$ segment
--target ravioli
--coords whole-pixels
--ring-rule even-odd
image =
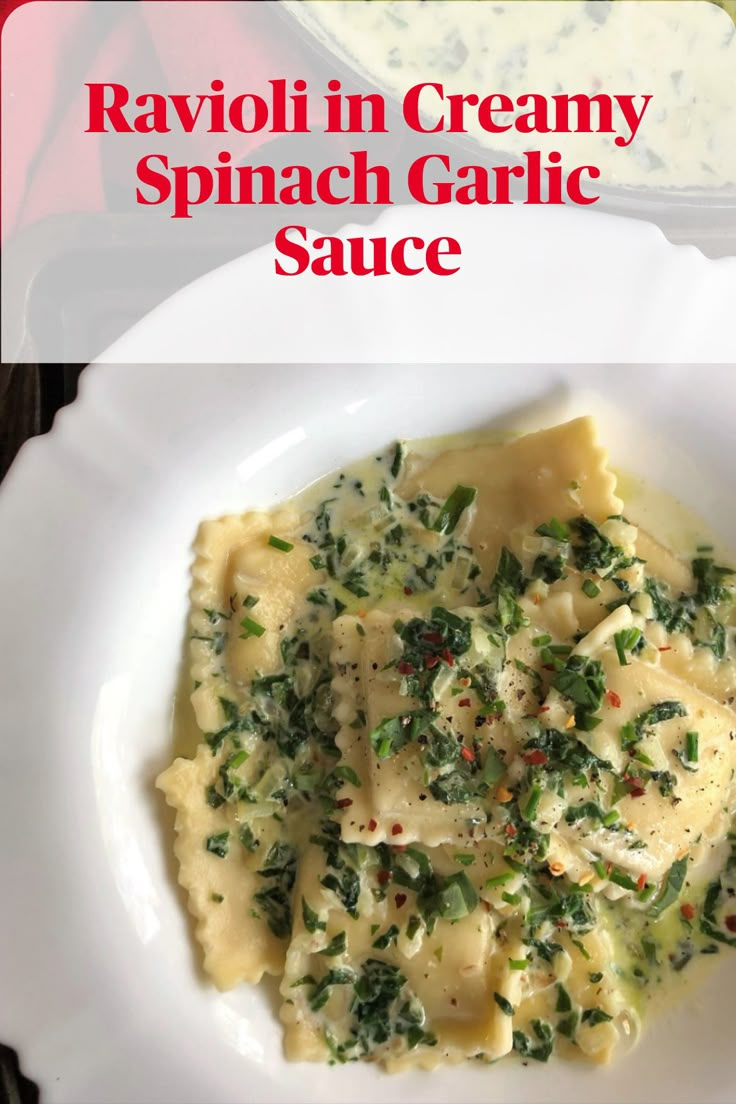
[[[623,665],[612,642],[615,635],[633,626],[634,618],[626,605],[605,619],[589,637],[583,639],[574,654],[584,655],[601,663],[607,692],[600,710],[600,725],[582,738],[598,757],[609,762],[624,779],[642,778],[642,785],[631,785],[615,806],[620,817],[609,827],[584,816],[570,824],[562,821],[556,826],[565,841],[578,840],[589,865],[595,859],[616,863],[622,870],[654,880],[661,879],[673,863],[694,849],[707,850],[723,838],[734,793],[732,776],[735,759],[731,745],[736,716],[693,686],[667,673],[663,668],[631,656]],[[688,731],[698,735],[698,760],[690,765],[685,758]],[[558,692],[549,700],[551,724],[560,724],[560,711],[566,709]],[[634,771],[643,762],[651,781]],[[611,783],[603,788],[610,800]]]
[[[283,970],[285,946],[254,913],[254,897],[263,887],[251,855],[238,841],[239,826],[236,811],[231,805],[213,809],[205,800],[207,789],[217,781],[220,764],[206,745],[200,745],[194,760],[177,759],[156,781],[176,813],[174,853],[179,864],[179,881],[188,894],[190,910],[196,920],[196,936],[204,951],[203,967],[219,989],[229,989],[242,982],[258,983],[264,973],[278,974]],[[206,840],[219,841],[218,851],[207,850]]]
[[[299,511],[285,506],[272,514],[253,512],[202,523],[194,545],[195,557],[191,595],[191,676],[198,685],[193,693],[192,701],[199,726],[205,733],[219,726],[218,698],[223,685],[228,685],[240,698],[255,674],[273,671],[279,666],[279,646],[284,630],[303,601],[309,587],[319,581],[309,563],[310,549],[299,537],[302,529]],[[243,628],[242,621],[251,610],[249,599],[258,599],[257,623],[264,631],[257,636]],[[268,543],[271,536],[294,543],[288,557]]]
[[[342,811],[341,834],[346,841],[374,844],[387,840],[404,844],[419,840],[431,846],[473,837],[473,823],[484,819],[481,803],[470,800],[455,806],[433,795],[430,777],[446,778],[438,769],[450,766],[457,758],[452,747],[447,752],[442,745],[448,740],[456,745],[460,736],[465,756],[483,756],[490,743],[506,754],[508,742],[497,726],[492,736],[488,724],[481,731],[474,725],[479,703],[469,675],[463,677],[460,671],[472,672],[486,658],[491,679],[503,664],[503,656],[487,642],[487,634],[476,624],[472,632],[485,650],[465,667],[467,655],[457,656],[458,674],[439,695],[424,720],[421,701],[400,691],[405,678],[396,665],[403,653],[395,628],[397,623],[409,624],[410,616],[404,613],[402,621],[376,611],[364,618],[342,617],[334,623],[336,648],[332,655],[336,674],[333,684],[336,702],[335,714],[342,724],[337,740],[344,764],[356,773],[359,786],[348,784],[343,788],[345,807]],[[388,741],[403,742],[401,728],[410,729],[420,719],[422,731],[389,759],[381,754],[379,726],[383,724]],[[458,609],[453,614],[473,624],[477,611]],[[494,685],[494,701],[502,690]],[[460,678],[468,684],[458,687]]]
[[[521,974],[510,969],[509,962],[524,956],[523,944],[513,925],[499,930],[500,917],[480,908],[448,920],[437,918],[430,932],[417,913],[417,893],[407,885],[381,882],[381,863],[369,862],[361,871],[362,888],[358,899],[359,915],[352,917],[322,880],[329,868],[320,849],[312,844],[303,861],[296,895],[305,903],[301,919],[296,920],[281,991],[285,999],[281,1014],[286,1026],[286,1054],[321,1061],[341,1046],[348,1057],[359,1056],[364,1048],[395,1066],[401,1064],[404,1040],[413,1026],[412,1049],[419,1064],[428,1068],[480,1054],[494,1061],[509,1052],[512,1046],[512,1021],[493,996],[497,994],[514,1005],[521,995]],[[365,1000],[382,1003],[382,1020],[366,1027],[350,1013],[361,994],[361,977],[367,981]],[[435,874],[451,877],[458,871],[455,862],[440,850],[421,851]],[[469,882],[480,888],[491,866],[482,860],[472,870]],[[383,1040],[384,1029],[392,1016],[405,1030]],[[309,931],[303,919],[310,908],[313,914]],[[343,977],[327,987],[325,982],[342,971]],[[328,999],[321,1005],[320,995],[327,991]],[[419,924],[411,935],[412,922]]]
[[[191,699],[202,740],[192,760],[178,758],[156,781],[175,814],[175,852],[208,975],[222,989],[278,975],[286,1054],[293,1061],[378,1062],[389,1072],[474,1060],[491,1064],[513,1053],[525,1061],[613,1059],[624,1037],[638,1033],[638,1011],[661,985],[674,991],[681,971],[695,957],[736,942],[730,904],[736,853],[732,830],[736,765],[736,574],[701,552],[689,559],[628,522],[593,421],[583,418],[527,436],[436,452],[397,443],[359,466],[330,476],[286,506],[202,523],[195,545],[190,621]]]
[[[581,418],[556,427],[520,437],[503,444],[480,445],[452,450],[425,464],[419,461],[410,467],[407,477],[400,485],[402,496],[411,497],[423,491],[442,499],[458,484],[478,487],[477,503],[470,527],[469,538],[483,567],[491,573],[495,569],[502,546],[508,543],[519,555],[523,538],[552,517],[565,518],[582,512],[599,522],[621,511],[622,502],[615,495],[615,477],[606,467],[607,453],[597,442],[595,423],[591,418]]]

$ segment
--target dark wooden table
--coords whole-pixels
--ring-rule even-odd
[[[23,365],[12,367],[0,365],[0,481],[5,476],[18,450],[27,439],[49,429],[58,410],[75,397],[81,366],[45,365],[41,366]],[[5,1104],[38,1104],[39,1088],[20,1070],[15,1052],[0,1041],[0,1103]]]
[[[4,477],[21,445],[29,438],[49,429],[57,410],[74,398],[81,366],[76,367],[49,365],[39,366],[25,365],[10,367],[0,365],[0,481]],[[19,1068],[16,1052],[0,1043],[0,1100],[5,1104],[38,1104],[39,1091],[36,1085],[25,1077]]]
[[[29,438],[48,431],[58,410],[75,398],[81,366],[41,365],[19,365],[14,367],[0,366],[0,481],[4,477],[21,445]]]

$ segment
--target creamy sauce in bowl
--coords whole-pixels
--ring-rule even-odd
[[[562,93],[652,95],[637,137],[623,148],[610,134],[488,133],[469,109],[466,114],[466,136],[482,147],[519,158],[529,149],[562,152],[565,169],[588,163],[601,169],[600,184],[665,189],[719,189],[736,183],[736,107],[732,93],[732,74],[736,65],[736,29],[732,21],[734,4],[715,5],[694,0],[612,0],[536,0],[495,3],[490,0],[286,0],[285,6],[330,49],[396,99],[402,99],[409,88],[423,81],[441,83],[445,94],[505,94],[513,99],[534,92],[550,97]],[[423,102],[431,126],[444,106],[430,91]],[[618,118],[618,134],[626,132],[625,120]]]

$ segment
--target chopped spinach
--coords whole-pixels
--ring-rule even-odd
[[[589,893],[581,891],[582,886],[566,894],[553,890],[549,900],[531,908],[527,916],[528,929],[533,933],[545,922],[550,922],[557,927],[581,934],[591,931],[595,927],[597,920],[595,908]]]
[[[710,883],[705,896],[700,923],[701,932],[717,942],[729,946],[736,947],[736,909],[733,916],[726,916],[727,930],[732,934],[726,934],[718,921],[717,912],[722,900],[724,890],[722,878],[719,878]]]
[[[457,485],[441,508],[432,528],[437,532],[451,534],[455,529],[462,514],[474,501],[478,489]]]
[[[395,942],[399,934],[399,928],[393,923],[384,933],[376,938],[372,944],[372,948],[383,950],[388,948],[391,944]]]
[[[291,845],[278,840],[269,849],[262,868],[258,872],[260,876],[273,883],[254,895],[254,899],[261,907],[266,916],[268,925],[278,938],[287,938],[291,935],[292,920],[290,894],[296,877],[296,851]]]
[[[344,953],[347,945],[346,931],[341,931],[322,949],[318,953],[327,957],[335,957]]]
[[[673,863],[664,879],[659,895],[647,910],[649,916],[658,917],[677,900],[682,889],[687,871],[688,857],[686,856]]]
[[[471,913],[479,904],[479,895],[464,870],[449,876],[433,875],[427,881],[417,898],[417,906],[422,917],[428,925],[439,919],[457,920]]]
[[[538,1019],[534,1019],[531,1026],[538,1041],[537,1045],[523,1032],[519,1030],[513,1030],[513,1048],[521,1057],[543,1062],[547,1062],[552,1054],[554,1047],[554,1035],[552,1027],[544,1021]]]
[[[309,998],[310,1008],[314,1011],[321,1009],[328,1001],[331,995],[331,990],[334,986],[352,984],[354,979],[354,974],[352,970],[347,968],[338,968],[329,970],[315,986]],[[314,983],[312,978],[305,979],[305,984]]]
[[[589,731],[599,723],[599,719],[593,716],[601,707],[605,690],[605,684],[601,662],[585,656],[573,655],[568,658],[563,669],[556,674],[552,683],[553,687],[575,704],[575,724],[578,729]]]
[[[587,1024],[591,1027],[595,1026],[599,1024],[612,1021],[613,1017],[598,1007],[583,1010],[581,1018],[582,1023]]]
[[[225,858],[229,850],[229,829],[221,832],[208,836],[206,840],[206,850],[220,858]]]
[[[326,923],[319,920],[318,913],[311,908],[304,897],[302,897],[302,915],[305,928],[309,933],[313,933],[326,930]]]
[[[571,534],[571,555],[574,566],[582,573],[595,571],[600,574],[608,575],[633,563],[631,558],[626,557],[622,549],[611,542],[588,517],[578,517],[570,520],[569,527]]]

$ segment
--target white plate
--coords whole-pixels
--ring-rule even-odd
[[[587,209],[536,207],[398,207],[384,212],[371,227],[351,225],[339,232],[340,239],[386,237],[390,244],[405,236],[418,235],[426,241],[450,235],[462,245],[461,271],[451,276],[319,277],[308,272],[293,278],[274,274],[275,248],[271,243],[206,275],[164,302],[103,356],[119,363],[441,363],[445,361],[485,363],[677,363],[736,362],[736,327],[733,322],[733,304],[736,300],[736,257],[709,261],[693,246],[672,246],[655,225]],[[284,213],[284,223],[303,217]]]
[[[636,1053],[607,1071],[503,1062],[493,1069],[468,1067],[391,1079],[367,1066],[332,1068],[285,1064],[273,1000],[266,990],[245,987],[220,995],[202,980],[171,858],[171,816],[151,783],[170,756],[169,714],[182,651],[191,539],[201,517],[276,501],[332,467],[363,455],[392,438],[509,422],[527,428],[584,411],[598,414],[615,460],[679,495],[736,545],[736,518],[729,508],[736,451],[733,423],[736,376],[728,369],[434,368],[299,369],[102,367],[84,376],[81,399],[60,416],[51,436],[25,446],[0,495],[0,699],[3,723],[0,744],[0,1039],[18,1047],[26,1073],[41,1083],[44,1102],[114,1102],[341,1102],[549,1101],[730,1102],[736,1094],[731,1049],[736,955],[722,954],[711,985],[680,1010],[655,1024]]]

